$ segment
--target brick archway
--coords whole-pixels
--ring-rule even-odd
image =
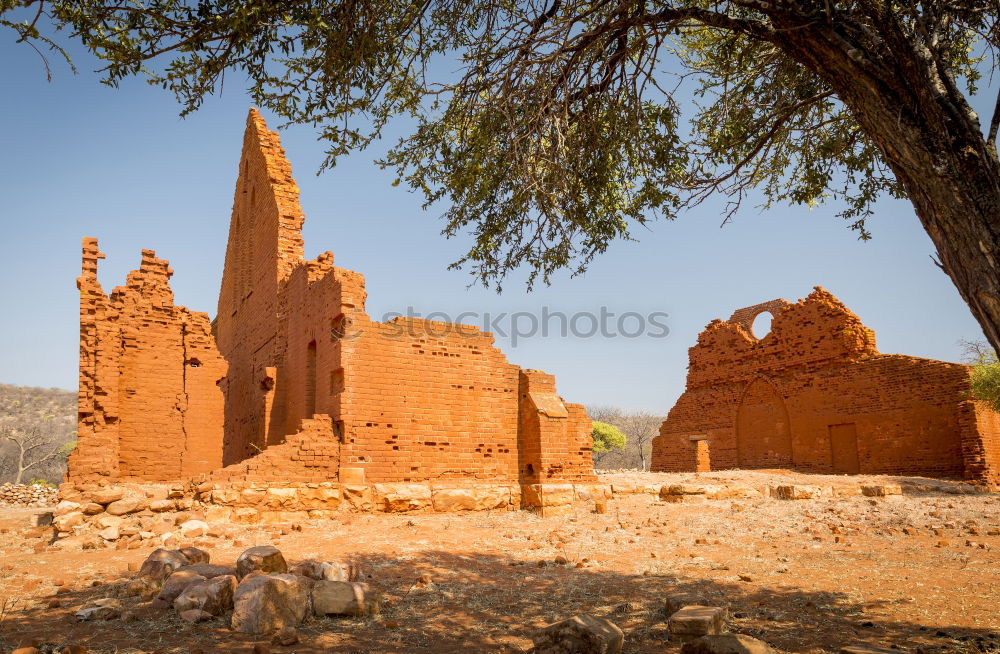
[[[749,335],[758,340],[760,340],[764,335],[758,336],[754,333],[753,324],[757,317],[764,313],[770,313],[773,318],[777,318],[779,312],[786,307],[790,306],[788,302],[781,298],[776,299],[754,305],[736,310],[730,317],[727,322],[740,325]]]
[[[762,377],[757,377],[745,389],[737,413],[736,421],[737,459],[738,467],[744,469],[789,467],[793,465],[791,434],[788,414],[785,403],[772,382]]]

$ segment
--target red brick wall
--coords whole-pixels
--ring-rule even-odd
[[[711,468],[789,468],[819,472],[853,472],[843,465],[856,462],[859,472],[988,478],[987,469],[995,471],[998,449],[995,414],[975,407],[968,395],[968,368],[962,365],[899,355],[879,355],[872,331],[827,291],[819,288],[797,304],[776,301],[738,311],[726,322],[712,321],[691,349],[687,389],[670,412],[654,442],[652,469],[664,471],[695,470],[697,454],[692,436],[705,436]],[[774,312],[771,332],[760,340],[748,330],[753,319],[762,309]]]
[[[582,405],[564,403],[556,393],[555,380],[553,376],[537,370],[521,370],[519,378],[520,414],[519,418],[521,450],[521,478],[525,483],[536,484],[556,480],[578,480],[583,481],[597,479],[593,472],[592,455],[592,424]]]
[[[590,452],[590,421],[581,405],[564,404],[556,394],[554,377],[537,371],[522,371],[493,346],[493,336],[471,327],[418,320],[371,321],[365,312],[366,292],[361,274],[335,267],[331,252],[304,261],[298,190],[278,138],[252,110],[247,122],[216,319],[209,330],[207,317],[173,306],[167,263],[145,251],[142,268],[107,300],[96,283],[96,243],[85,242],[84,275],[81,279],[81,447],[70,474],[116,465],[115,474],[164,479],[213,470],[214,479],[334,481],[343,476],[369,483],[453,479],[516,481],[524,475],[526,455],[535,463],[531,484],[544,480],[595,480]]]
[[[280,443],[299,421],[284,417],[284,384],[279,380],[268,390],[267,368],[281,368],[285,352],[285,327],[288,309],[284,302],[284,288],[294,268],[302,262],[301,228],[304,218],[298,202],[298,190],[277,135],[267,129],[257,111],[251,111],[248,117],[238,175],[214,332],[219,349],[230,365],[225,387],[226,409],[224,460],[226,464],[238,462],[272,444]]]
[[[223,395],[216,383],[226,375],[227,365],[214,346],[207,315],[174,306],[168,278],[173,274],[165,260],[157,259],[153,251],[143,250],[140,269],[130,273],[125,284],[106,296],[97,280],[98,241],[88,238],[83,240],[83,272],[78,281],[81,297],[81,332],[78,447],[70,458],[68,475],[75,478],[102,476],[156,480],[169,480],[210,471],[222,465]]]

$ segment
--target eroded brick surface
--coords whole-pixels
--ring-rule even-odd
[[[167,480],[207,472],[222,465],[221,431],[223,424],[223,395],[216,383],[226,375],[227,365],[216,348],[207,315],[175,306],[168,280],[172,273],[166,261],[157,258],[152,250],[144,250],[139,270],[129,273],[126,284],[105,295],[97,279],[97,261],[103,257],[94,238],[84,239],[82,272],[79,278],[81,333],[78,444],[69,461],[68,478],[99,477]]]
[[[728,321],[716,320],[708,325],[689,352],[688,386],[668,415],[654,443],[652,465],[653,471],[701,471],[737,468],[789,468],[808,472],[863,473],[962,477],[1000,484],[1000,416],[969,398],[969,366],[908,356],[879,354],[874,333],[830,293],[818,287],[808,297],[796,303],[776,300],[736,311]],[[765,310],[773,314],[771,332],[758,340],[750,329],[755,317]]]
[[[245,133],[217,313],[210,326],[206,315],[173,305],[167,262],[144,250],[141,269],[130,274],[127,285],[106,296],[97,282],[97,241],[85,238],[81,280],[80,445],[71,460],[69,478],[101,476],[164,480],[209,473],[212,479],[227,482],[283,481],[370,484],[457,479],[543,484],[552,481],[595,482],[590,450],[590,422],[582,405],[563,403],[551,375],[510,364],[494,344],[493,335],[471,327],[403,318],[380,324],[365,313],[366,290],[363,275],[334,266],[332,252],[305,261],[301,233],[304,217],[298,201],[298,189],[278,138],[252,110]]]

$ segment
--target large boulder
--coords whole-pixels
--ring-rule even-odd
[[[696,605],[682,607],[669,617],[668,624],[671,635],[680,641],[689,640],[702,636],[720,634],[724,632],[727,612],[725,608]]]
[[[162,548],[158,548],[151,553],[144,561],[143,566],[152,562],[162,562],[170,566],[174,570],[192,563],[181,551]],[[140,575],[143,573],[140,567]]]
[[[307,560],[296,565],[288,572],[316,580],[337,581],[360,581],[363,577],[363,573],[359,566],[354,564],[336,561],[326,562]]]
[[[251,572],[256,571],[267,573],[287,573],[287,564],[280,551],[273,546],[265,545],[250,548],[241,554],[237,560],[236,564],[237,576],[242,579]]]
[[[774,650],[766,643],[753,637],[740,634],[722,634],[718,635],[706,635],[684,644],[681,649],[681,654],[774,654]]]
[[[126,496],[107,505],[106,510],[110,515],[124,515],[141,511],[148,507],[148,501],[145,497],[134,495],[136,496]]]
[[[311,612],[311,600],[310,593],[312,581],[304,577],[286,574],[254,574],[244,579],[237,588],[234,594],[234,605],[231,625],[233,630],[253,634],[268,634],[283,628],[300,624]]]
[[[120,529],[116,526],[110,526],[105,528],[98,532],[99,536],[106,541],[116,541],[120,536]]]
[[[127,586],[127,595],[138,595],[144,599],[152,599],[157,596],[165,582],[176,570],[189,564],[188,559],[178,551],[160,548],[151,553],[142,564],[134,579]]]
[[[93,521],[100,528],[116,527],[120,528],[125,521],[122,517],[105,514]]]
[[[89,495],[89,499],[93,502],[104,505],[107,505],[122,499],[124,496],[124,489],[113,487],[105,487],[92,492]]]
[[[209,579],[219,576],[226,575],[236,575],[236,571],[232,568],[206,563],[196,563],[178,568],[178,571],[190,571]]]
[[[83,511],[71,511],[54,517],[53,524],[58,532],[69,532],[74,527],[81,525],[85,520]]]
[[[233,598],[237,585],[236,577],[232,575],[224,575],[192,584],[186,587],[173,603],[174,608],[180,613],[194,609],[199,609],[213,615],[219,615],[226,611],[233,606]]]
[[[184,547],[176,550],[185,557],[190,564],[208,564],[210,561],[210,557],[209,553],[201,549],[194,547]]]
[[[359,616],[379,613],[379,597],[369,588],[369,584],[343,581],[329,581],[323,580],[315,583],[312,589],[312,604],[314,615],[342,615]]]
[[[162,513],[176,510],[176,503],[174,500],[164,499],[150,501],[150,510],[156,513]]]
[[[190,585],[201,582],[206,581],[206,577],[190,569],[191,566],[186,566],[173,572],[163,583],[162,587],[154,602],[155,608],[166,608],[172,605],[175,599]]]
[[[623,632],[613,623],[603,618],[587,614],[580,614],[566,620],[545,627],[532,637],[535,646],[532,652],[536,654],[619,654],[622,650],[624,639]]]
[[[58,517],[69,513],[78,511],[82,508],[81,504],[66,500],[61,501],[54,507],[52,512],[55,517]]]

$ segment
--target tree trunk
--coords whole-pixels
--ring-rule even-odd
[[[917,215],[935,247],[941,267],[949,275],[995,350],[1000,351],[1000,166],[995,144],[986,142],[980,122],[942,63],[907,35],[887,28],[879,52],[869,52],[860,40],[851,40],[851,30],[843,25],[816,22],[802,23],[771,15],[779,30],[779,48],[827,81],[882,152],[884,158],[909,196]]]

